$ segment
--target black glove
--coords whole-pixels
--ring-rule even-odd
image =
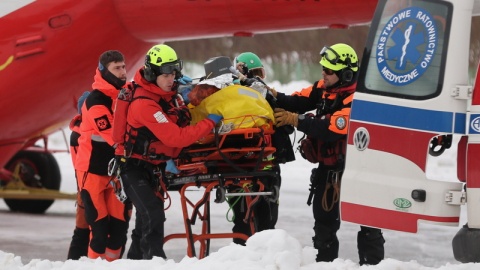
[[[174,107],[168,110],[167,113],[168,114],[176,117],[176,124],[180,127],[185,127],[189,125],[192,118],[189,109],[185,106],[181,106],[179,107]]]

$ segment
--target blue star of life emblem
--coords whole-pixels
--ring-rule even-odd
[[[438,31],[434,19],[426,10],[416,7],[410,7],[399,11],[393,15],[385,25],[379,36],[376,49],[376,59],[378,69],[384,79],[391,84],[399,86],[410,84],[423,75],[433,61],[437,47]]]

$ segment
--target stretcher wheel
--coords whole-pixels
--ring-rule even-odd
[[[274,185],[272,191],[271,189],[272,194],[268,196],[268,200],[271,202],[277,202],[277,201],[279,197],[279,187],[276,185]]]
[[[222,187],[218,187],[216,190],[216,197],[215,202],[218,203],[222,203],[226,201],[226,188]]]

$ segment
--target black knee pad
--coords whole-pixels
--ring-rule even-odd
[[[95,221],[98,217],[98,212],[94,205],[90,195],[88,191],[83,189],[80,193],[84,204],[85,210],[85,218],[88,224],[91,226]]]
[[[90,225],[93,236],[90,240],[90,241],[89,245],[92,250],[100,254],[104,253],[107,246],[108,236],[109,231],[108,230],[109,222],[108,217],[106,217],[99,220],[93,222],[91,226]]]
[[[108,248],[115,250],[119,249],[120,248],[125,245],[127,241],[128,225],[129,225],[127,222],[116,219],[117,218],[110,217],[109,232],[110,237],[109,240],[108,244]]]

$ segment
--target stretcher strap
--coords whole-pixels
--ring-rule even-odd
[[[219,154],[226,163],[239,172],[246,173],[247,171],[243,169],[238,166],[227,157],[221,150],[219,146],[220,142],[220,137],[217,129],[216,128],[214,133],[215,139],[215,143],[217,150]],[[260,130],[260,134],[262,138],[261,150],[260,150],[255,167],[253,171],[258,171],[262,162],[263,158],[264,151],[266,146],[265,141],[263,128],[259,128]]]

